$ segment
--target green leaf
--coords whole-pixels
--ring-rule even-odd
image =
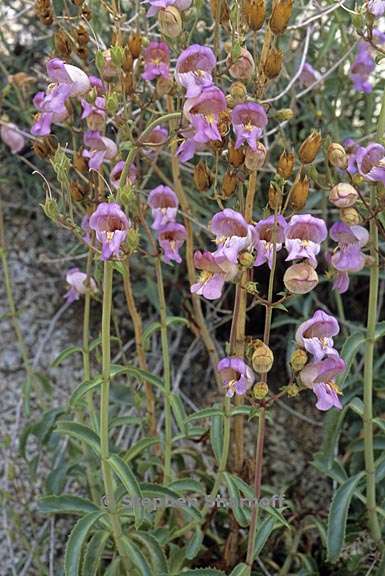
[[[185,555],[188,560],[192,560],[199,554],[203,539],[204,535],[200,527],[196,527],[194,531],[193,535],[189,540],[186,546]]]
[[[185,478],[184,479],[180,479],[173,482],[169,484],[169,488],[178,492],[178,493],[182,493],[186,492],[191,493],[203,493],[204,489],[203,485],[198,481],[193,479]]]
[[[211,420],[210,435],[210,439],[214,454],[218,464],[219,464],[222,455],[223,449],[224,420],[224,416],[223,415],[219,416],[212,416]]]
[[[168,569],[167,560],[165,555],[157,539],[151,534],[146,532],[140,531],[136,531],[130,535],[131,539],[138,542],[145,547],[147,551],[151,561],[155,574],[168,574]]]
[[[250,576],[250,569],[245,563],[241,563],[234,567],[234,568],[229,575],[230,576]]]
[[[193,414],[188,416],[186,420],[188,422],[193,422],[191,421],[207,418],[214,416],[219,416],[223,415],[223,411],[222,408],[221,408],[215,407],[217,408],[206,408],[198,411]]]
[[[46,496],[41,498],[38,502],[38,511],[43,514],[53,513],[60,514],[70,513],[71,514],[85,514],[92,512],[99,511],[99,508],[92,502],[82,497],[71,495],[62,495],[60,496]]]
[[[149,326],[147,326],[143,332],[143,344],[146,345],[149,338],[155,331],[160,330],[161,325],[159,321],[151,323]],[[174,324],[181,324],[190,325],[187,319],[182,317],[176,316],[170,316],[172,317],[167,317],[166,322],[167,326],[170,326]]]
[[[143,418],[138,416],[118,416],[120,417],[116,417],[111,420],[109,428],[112,429],[115,427],[123,426],[127,425],[131,426],[138,425],[142,425],[143,423]]]
[[[324,434],[321,449],[315,456],[320,460],[322,460],[326,468],[331,468],[335,456],[336,448],[338,443],[341,430],[344,419],[347,413],[347,407],[344,407],[344,409],[340,411],[334,410],[329,411],[324,420]]]
[[[141,576],[153,576],[151,569],[146,559],[141,551],[138,546],[131,541],[127,536],[123,536],[122,541],[127,552],[130,562],[136,566]]]
[[[121,576],[121,568],[120,570],[121,561],[119,557],[117,557],[111,562],[105,571],[103,575],[104,576]]]
[[[350,371],[353,362],[356,354],[361,346],[365,343],[365,333],[359,332],[355,332],[349,337],[348,337],[343,346],[341,351],[341,355],[344,360],[346,364],[346,368],[344,372],[336,379],[338,385],[342,390],[345,386],[345,383]]]
[[[241,503],[241,497],[240,492],[237,485],[234,481],[232,475],[226,472],[225,471],[224,476],[229,491],[229,495],[234,504],[231,508],[236,520],[241,527],[248,527],[250,514],[249,514],[242,508]]]
[[[84,559],[82,566],[82,576],[97,576],[98,571],[100,567],[103,552],[105,548],[107,542],[110,536],[110,532],[103,530],[97,530],[93,535],[88,544],[85,552]]]
[[[142,498],[143,498],[140,486],[129,466],[121,457],[115,454],[108,459],[115,473],[119,478],[127,491],[128,495],[138,500],[138,505],[134,505],[135,523],[136,528],[139,528],[143,521],[144,514],[144,510],[141,504]]]
[[[275,528],[277,528],[276,522],[274,518],[268,515],[261,523],[256,533],[255,538],[255,545],[254,558],[258,557],[267,541],[269,537]]]
[[[183,403],[180,397],[173,393],[171,393],[169,397],[171,406],[175,419],[182,434],[186,436],[188,435],[188,432],[186,424],[186,418],[187,418],[184,407]]]
[[[52,368],[56,368],[61,365],[64,361],[66,359],[72,355],[76,353],[82,353],[82,348],[78,346],[69,346],[58,355],[51,364]]]
[[[337,489],[334,495],[329,512],[327,538],[328,561],[335,562],[338,558],[344,543],[348,511],[352,497],[360,481],[366,473],[361,471],[360,473],[350,478],[341,486]]]
[[[65,576],[79,576],[79,572],[82,549],[83,545],[87,538],[89,532],[92,527],[105,513],[100,511],[95,511],[87,514],[80,519],[75,525],[68,539],[65,552],[64,565]]]
[[[160,441],[159,437],[145,437],[140,440],[131,446],[127,451],[124,456],[123,460],[127,463],[134,459],[140,453],[147,448],[159,443]]]
[[[100,441],[99,437],[93,430],[86,426],[82,424],[74,422],[60,421],[57,427],[57,431],[61,434],[65,434],[82,442],[94,450],[96,454],[100,456]]]
[[[224,572],[220,570],[208,568],[198,568],[196,569],[188,569],[187,571],[183,571],[180,576],[226,576]]]

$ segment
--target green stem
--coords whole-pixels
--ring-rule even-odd
[[[87,290],[84,301],[83,326],[83,372],[84,380],[88,382],[91,378],[89,342],[90,324],[90,316],[91,294],[90,290]],[[97,417],[93,400],[93,392],[89,391],[86,396],[87,406],[93,429],[98,430],[98,424]],[[87,279],[87,284],[89,288],[89,282],[90,282],[93,253],[91,249],[90,249],[88,254],[86,267]]]
[[[163,377],[165,392],[165,427],[164,450],[164,469],[163,484],[167,485],[171,480],[171,467],[172,445],[172,416],[170,400],[171,392],[171,377],[170,362],[168,342],[167,315],[166,304],[163,281],[162,268],[160,256],[156,256],[156,270],[158,293],[159,303],[160,323],[161,341],[163,364]]]
[[[111,359],[110,338],[110,331],[112,304],[112,288],[113,266],[112,261],[105,261],[104,266],[103,293],[102,328],[102,381],[100,407],[100,445],[104,486],[106,498],[106,505],[111,521],[113,535],[116,546],[121,557],[127,574],[129,574],[130,568],[129,558],[126,554],[122,540],[122,530],[116,505],[114,490],[113,476],[109,460],[109,399]]]

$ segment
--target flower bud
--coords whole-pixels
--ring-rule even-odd
[[[207,167],[206,163],[202,159],[196,165],[194,169],[194,182],[198,191],[202,192],[208,190],[211,184],[212,180],[211,174]]]
[[[253,394],[255,398],[255,399],[260,400],[264,399],[268,394],[269,390],[268,386],[266,382],[261,381],[261,382],[256,383],[253,387]]]
[[[275,35],[279,35],[283,33],[286,29],[292,12],[292,0],[278,0],[274,7],[270,21],[269,25],[271,30]]]
[[[261,142],[257,142],[257,148],[254,152],[249,146],[247,149],[245,155],[245,165],[248,170],[253,171],[259,170],[264,165],[266,158],[267,152],[265,146]]]
[[[300,176],[295,182],[290,192],[290,206],[294,211],[298,211],[302,210],[305,206],[307,201],[309,190],[309,181],[306,175],[304,176]]]
[[[285,150],[281,155],[278,161],[277,171],[280,176],[286,180],[290,178],[294,167],[295,161],[295,157],[294,153]]]
[[[286,390],[289,397],[295,397],[298,395],[299,391],[299,387],[295,384],[292,383],[287,386]]]
[[[284,284],[288,291],[294,294],[304,294],[308,293],[316,287],[319,280],[316,270],[307,262],[300,262],[289,267],[286,271],[283,278]]]
[[[308,164],[312,163],[317,155],[321,145],[322,138],[319,132],[313,131],[306,139],[302,144],[299,151],[299,156],[302,164]]]
[[[246,48],[241,48],[240,54],[236,59],[230,54],[227,60],[227,65],[229,69],[230,76],[236,79],[241,80],[246,80],[250,79],[253,75],[255,70],[255,66],[253,58],[250,52]]]
[[[133,33],[130,37],[128,41],[128,47],[133,59],[137,59],[140,56],[142,47],[142,37],[141,35],[137,33]]]
[[[45,214],[48,218],[54,222],[56,222],[59,216],[59,212],[57,204],[55,199],[47,196],[44,204],[40,204]]]
[[[235,172],[228,170],[224,175],[223,179],[222,188],[222,192],[225,197],[228,198],[233,195],[233,194],[236,190],[238,183],[238,179]]]
[[[254,351],[251,358],[253,368],[255,372],[260,373],[266,373],[270,371],[272,367],[274,360],[273,352],[271,350],[262,340],[255,340],[253,344],[254,344]]]
[[[340,213],[340,217],[341,221],[350,226],[360,224],[361,220],[360,214],[358,212],[354,207],[348,207],[346,208],[341,208]]]
[[[327,155],[329,163],[333,166],[342,169],[346,169],[348,165],[348,157],[346,152],[343,146],[337,143],[331,143],[328,148]]]
[[[269,207],[274,211],[276,211],[280,209],[282,204],[282,193],[280,189],[276,187],[273,183],[270,183],[268,195],[268,199]]]
[[[158,14],[158,20],[161,32],[166,36],[172,38],[177,38],[181,34],[182,30],[182,21],[180,13],[178,9],[174,6],[170,5],[165,8],[160,10]]]
[[[230,164],[235,167],[238,167],[242,165],[244,161],[245,156],[243,151],[240,147],[238,149],[234,147],[233,143],[229,142],[228,149],[228,159]]]
[[[64,30],[58,30],[54,35],[54,39],[55,53],[59,56],[67,59],[71,55],[72,49],[72,44],[69,37]]]
[[[301,349],[296,349],[292,354],[290,359],[290,363],[292,368],[294,372],[298,372],[302,370],[306,364],[308,360],[308,356],[305,350]]]
[[[256,31],[260,29],[263,25],[265,18],[265,5],[264,0],[244,0],[242,8],[242,14],[245,21],[248,26],[251,30]]]
[[[364,181],[364,179],[361,174],[357,173],[352,176],[352,180],[353,184],[358,186],[362,184]]]
[[[273,115],[276,120],[280,122],[287,121],[291,120],[294,116],[294,111],[289,108],[286,108],[278,110]]]
[[[348,183],[339,183],[332,188],[329,195],[329,199],[331,203],[340,208],[348,208],[354,205],[359,198],[359,194],[353,186]]]
[[[273,79],[277,77],[280,73],[282,66],[283,56],[282,52],[278,49],[272,48],[268,53],[265,60],[263,64],[263,69],[265,76],[269,79]]]
[[[247,90],[243,83],[241,82],[234,82],[230,87],[230,96],[232,97],[234,104],[238,104],[243,103],[246,101],[247,97]]]
[[[241,252],[238,258],[239,263],[242,267],[247,269],[252,267],[255,261],[255,255],[254,255],[249,252],[245,251],[246,252]]]

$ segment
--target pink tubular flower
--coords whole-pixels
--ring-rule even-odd
[[[365,255],[361,252],[361,248],[365,246],[369,240],[369,234],[367,230],[361,226],[357,225],[349,226],[342,222],[336,222],[330,230],[330,237],[339,244],[329,259],[330,264],[337,272],[334,282],[333,287],[341,294],[347,291],[349,287],[349,273],[358,272],[365,266],[366,260]]]
[[[121,161],[117,162],[111,171],[110,176],[110,182],[114,189],[118,190],[120,183],[120,179],[125,165],[125,161],[121,160]],[[127,180],[125,184],[133,185],[135,183],[137,176],[137,167],[133,164],[131,164],[128,175]]]
[[[147,17],[155,16],[159,11],[159,10],[167,8],[169,6],[175,6],[178,10],[182,11],[186,10],[191,6],[192,0],[146,0],[146,3],[150,4],[150,7],[147,13]]]
[[[369,81],[369,77],[375,68],[375,61],[371,52],[371,47],[369,43],[361,40],[358,45],[357,53],[355,59],[350,68],[350,76],[355,89],[359,92],[370,93],[373,89],[372,85]]]
[[[203,89],[212,85],[212,72],[216,64],[216,58],[211,48],[197,44],[194,44],[185,49],[177,59],[176,68],[176,81],[186,89],[186,98],[194,98],[199,96]]]
[[[327,230],[325,222],[321,219],[313,217],[309,214],[303,215],[296,215],[291,218],[286,230],[286,235],[285,246],[288,252],[287,261],[305,258],[315,267],[317,266],[316,256],[320,251],[320,243],[325,240],[327,236]]]
[[[217,122],[218,124],[219,113],[225,111],[227,106],[225,96],[221,90],[215,86],[211,86],[204,89],[197,97],[186,100],[184,107],[184,113],[190,122],[195,131],[194,140],[200,143],[206,143],[213,140],[221,140],[221,136],[218,129]]]
[[[84,144],[90,148],[90,150],[83,150],[83,156],[89,159],[88,165],[90,170],[99,170],[104,160],[111,160],[116,156],[118,151],[115,143],[110,139],[104,136],[98,131],[89,130],[84,133]]]
[[[237,264],[239,253],[246,250],[250,249],[253,245],[255,237],[253,227],[247,223],[242,214],[231,209],[226,209],[215,214],[211,221],[210,226],[211,231],[216,235],[216,241],[218,248],[215,254],[224,256],[230,263]]]
[[[114,256],[119,256],[121,243],[126,239],[128,230],[131,227],[131,223],[117,203],[108,203],[104,202],[99,204],[94,213],[90,216],[89,223],[89,227],[96,232],[96,238],[102,245],[102,260],[107,260]]]
[[[308,63],[306,61],[299,77],[299,81],[301,85],[305,87],[309,87],[316,82],[321,79],[321,74]]]
[[[239,104],[233,109],[231,117],[234,131],[236,135],[236,140],[235,147],[239,148],[242,144],[247,143],[253,151],[257,151],[257,141],[262,135],[263,128],[267,125],[267,116],[264,108],[260,104],[254,103],[246,103],[244,104]]]
[[[91,88],[91,84],[88,76],[84,71],[77,67],[66,63],[58,58],[50,59],[47,64],[47,71],[49,78],[58,84],[68,86],[70,89],[70,96],[81,96],[87,93]]]
[[[252,370],[245,362],[242,358],[234,357],[227,357],[220,360],[217,366],[217,369],[221,376],[226,390],[226,396],[231,397],[235,395],[244,395],[251,387],[254,384],[255,378],[254,372]]]
[[[260,221],[254,226],[255,234],[256,255],[255,266],[259,266],[267,262],[271,270],[274,250],[273,233],[275,227],[275,248],[276,252],[280,251],[285,240],[285,233],[287,226],[287,222],[281,214],[276,217],[272,215],[267,218]]]
[[[160,150],[161,146],[167,142],[169,134],[167,127],[161,126],[156,126],[146,137],[143,143],[143,154],[149,158],[154,159]]]
[[[317,310],[314,314],[312,318],[300,324],[296,332],[295,339],[297,344],[311,354],[312,354],[315,361],[321,360],[326,356],[338,355],[337,351],[333,348],[333,341],[332,337],[339,333],[339,325],[336,318],[328,314],[321,310]]]
[[[23,135],[19,132],[16,125],[12,123],[2,124],[0,130],[0,134],[1,138],[6,145],[10,148],[12,154],[16,154],[22,150],[25,145],[25,139]]]
[[[165,263],[169,263],[172,261],[179,263],[183,262],[181,256],[179,255],[179,251],[183,244],[187,236],[185,227],[181,224],[170,222],[158,231],[158,240],[163,252],[163,259]]]
[[[169,75],[170,53],[168,45],[164,42],[160,41],[151,41],[144,52],[144,73],[142,74],[142,78],[149,81],[153,80],[157,77],[160,76],[167,79]]]
[[[87,119],[87,124],[90,130],[102,130],[104,126],[106,117],[106,103],[104,97],[99,96],[95,98],[95,103],[90,103],[85,99],[81,99],[81,103],[83,110],[81,117],[81,119]]]
[[[186,98],[193,98],[199,96],[203,88],[207,87],[212,85],[212,72],[216,64],[216,58],[211,48],[197,44],[190,46],[181,53],[176,62],[176,81],[186,89]]]
[[[237,265],[233,264],[222,255],[214,254],[207,252],[202,253],[198,250],[194,255],[194,263],[196,268],[202,271],[198,281],[191,286],[191,292],[198,294],[209,300],[214,300],[221,297],[225,281],[231,281],[236,275],[238,271]]]
[[[385,148],[381,144],[375,143],[370,143],[366,148],[360,147],[356,154],[356,161],[359,173],[368,181],[385,183]]]
[[[370,14],[376,18],[383,16],[385,12],[385,0],[368,0],[367,3],[367,9]]]
[[[38,117],[31,129],[31,133],[36,136],[45,136],[51,133],[51,123],[58,123],[62,122],[68,118],[69,113],[65,104],[70,94],[70,87],[66,85],[51,85],[46,92],[41,91],[36,94],[33,99],[33,103],[39,112]]]
[[[97,292],[97,289],[95,281],[91,276],[89,279],[89,285],[87,285],[87,274],[82,272],[76,267],[69,269],[66,276],[66,280],[69,286],[69,290],[67,292],[65,296],[66,301],[70,304],[75,301],[79,299],[81,295],[86,294],[89,290],[93,294]]]
[[[103,81],[99,78],[95,76],[90,75],[89,78],[90,83],[91,87],[95,89],[97,95],[100,96],[104,95],[106,92],[106,87]]]
[[[335,406],[338,410],[342,408],[338,395],[340,392],[334,380],[336,375],[343,372],[347,368],[344,360],[337,355],[328,356],[322,360],[308,364],[300,373],[300,378],[303,384],[313,390],[317,397],[317,401],[316,406],[319,410],[324,411]]]
[[[167,186],[160,185],[151,191],[148,198],[148,203],[152,211],[152,215],[154,219],[152,226],[153,230],[159,230],[166,226],[167,224],[175,221],[179,203],[175,192]]]

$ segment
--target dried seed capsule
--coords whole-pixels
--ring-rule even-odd
[[[265,147],[261,142],[257,142],[257,148],[255,151],[248,147],[247,147],[245,155],[245,165],[248,170],[253,171],[259,170],[264,164],[266,159],[267,151]]]
[[[329,199],[331,203],[340,208],[347,208],[352,207],[359,198],[359,195],[357,191],[351,184],[347,183],[339,183],[332,188],[329,195]]]
[[[73,158],[73,162],[74,168],[80,172],[81,173],[87,173],[88,171],[88,165],[86,160],[83,156],[82,151],[83,153],[83,149],[79,149],[76,153]]]
[[[48,136],[37,139],[33,141],[32,148],[34,152],[38,157],[43,158],[49,158],[53,156],[58,146],[58,143],[56,137],[52,135],[48,135]]]
[[[89,39],[89,34],[85,27],[81,25],[77,28],[76,33],[76,38],[79,45],[80,46],[84,46],[88,43]]]
[[[79,202],[83,200],[86,195],[88,191],[88,187],[83,185],[78,182],[74,181],[73,180],[70,184],[70,191],[71,197],[74,202]]]
[[[306,294],[316,287],[319,281],[317,273],[313,267],[308,262],[302,262],[300,263],[294,264],[287,269],[284,275],[283,281],[288,291],[294,294]]]
[[[229,111],[225,109],[225,111],[219,113],[218,120],[218,128],[219,132],[222,137],[226,136],[229,132],[231,127],[231,116]]]
[[[265,5],[264,0],[244,0],[242,7],[242,15],[244,20],[250,29],[256,31],[260,29],[263,25],[265,18]]]
[[[308,164],[313,162],[316,157],[321,146],[322,139],[320,133],[314,130],[305,140],[302,144],[299,151],[299,155],[300,159],[303,164]]]
[[[294,184],[290,192],[290,207],[295,211],[299,211],[303,209],[306,204],[308,196],[309,190],[309,181],[307,176],[301,176]]]
[[[337,143],[333,143],[329,145],[327,154],[329,163],[333,166],[342,169],[346,169],[348,165],[348,157],[346,152],[343,146]]]
[[[283,33],[286,29],[292,12],[292,0],[278,0],[273,10],[269,25],[271,30],[275,35],[279,35]]]
[[[264,399],[268,394],[269,390],[268,386],[266,382],[261,381],[261,382],[256,383],[253,388],[253,394],[255,398],[255,399],[260,400]]]
[[[278,210],[281,208],[282,202],[282,194],[281,190],[276,187],[273,183],[270,183],[269,189],[268,196],[269,207],[274,211]]]
[[[263,64],[263,69],[265,76],[269,79],[273,79],[277,77],[280,73],[282,65],[283,57],[281,50],[273,48],[268,52],[265,60]]]
[[[181,16],[179,11],[176,7],[171,5],[164,9],[161,9],[158,14],[158,20],[161,32],[166,36],[172,38],[177,38],[181,34],[182,30],[182,21]]]
[[[266,373],[270,371],[272,367],[274,360],[273,352],[271,350],[262,340],[255,340],[253,344],[254,344],[254,351],[252,355],[252,365],[255,372],[260,373]]]
[[[72,49],[72,44],[70,39],[64,30],[58,30],[54,36],[54,41],[55,51],[57,55],[63,58],[67,58],[71,55]]]
[[[238,167],[242,165],[244,161],[245,156],[244,153],[241,148],[235,148],[232,142],[229,142],[228,149],[228,159],[230,164],[235,167]]]
[[[132,54],[127,45],[124,49],[122,63],[122,67],[123,71],[128,72],[132,72],[133,68],[134,59]]]
[[[301,349],[296,349],[292,354],[290,359],[290,363],[292,368],[294,372],[298,372],[302,370],[306,364],[308,360],[308,356],[305,350]]]
[[[354,207],[348,207],[346,208],[342,208],[340,211],[340,215],[341,221],[350,226],[352,225],[356,225],[360,224],[361,220],[360,214],[358,212]]]
[[[219,23],[228,28],[229,22],[229,10],[227,0],[215,0],[210,0],[212,17],[215,21],[217,19],[219,7],[219,1],[220,1],[220,6]]]
[[[130,36],[130,37],[128,41],[128,47],[133,58],[136,59],[140,56],[142,47],[142,36],[139,34],[135,33]]]
[[[212,179],[211,174],[207,167],[206,163],[202,160],[200,160],[194,169],[194,182],[198,191],[202,192],[208,190],[211,185]]]
[[[234,82],[230,87],[229,93],[232,98],[234,102],[234,104],[238,104],[243,103],[246,101],[247,97],[247,90],[245,86],[242,82]]]
[[[294,153],[285,150],[281,155],[278,161],[277,170],[279,175],[286,180],[290,178],[294,167],[295,161],[295,157]]]
[[[226,198],[229,198],[235,191],[237,187],[238,181],[238,179],[235,172],[234,172],[230,170],[225,173],[225,174],[223,178],[222,188],[222,192]]]

